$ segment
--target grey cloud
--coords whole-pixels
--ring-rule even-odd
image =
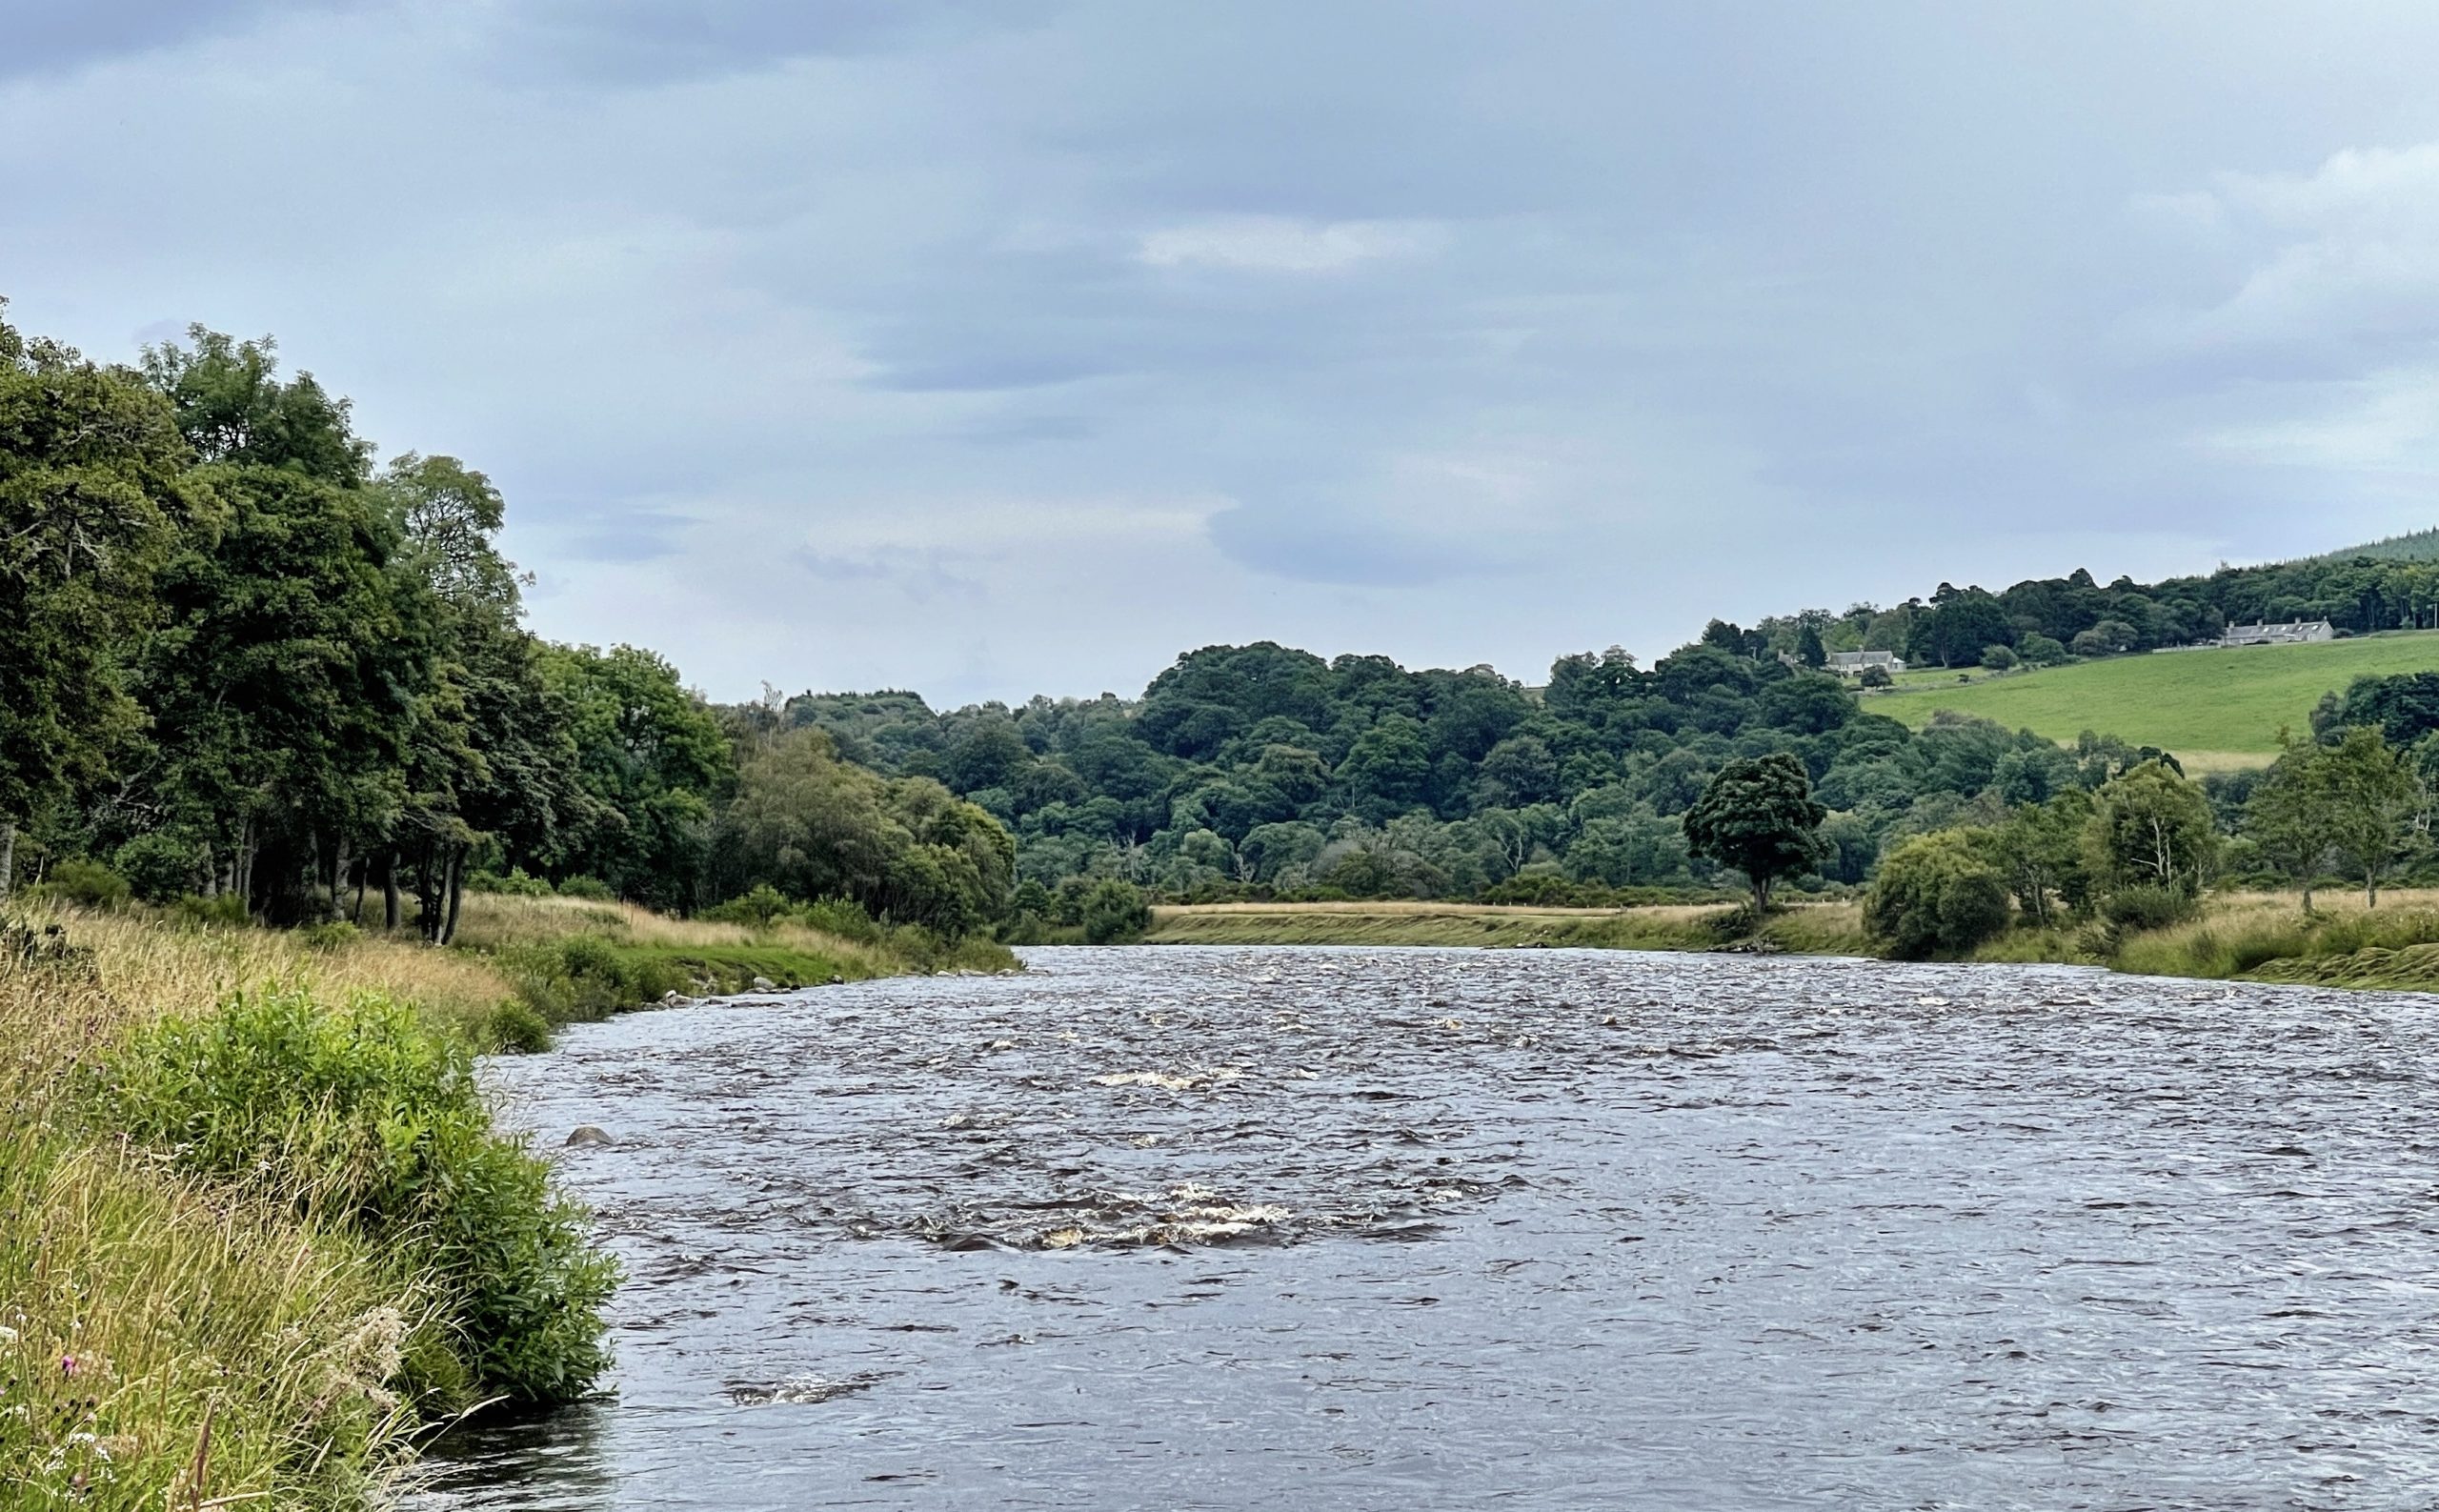
[[[6,0],[0,7],[0,79],[71,70],[105,60],[169,50],[202,39],[240,32],[275,14],[370,8],[377,0]]]
[[[0,221],[17,322],[110,356],[160,315],[279,333],[285,353],[349,393],[384,446],[461,454],[509,488],[517,543],[556,584],[543,630],[624,635],[642,584],[666,594],[668,650],[752,690],[755,648],[795,644],[869,676],[1016,679],[998,693],[1129,686],[1185,644],[1266,635],[1536,672],[1568,644],[1665,649],[1704,618],[2088,566],[2105,575],[2198,566],[2428,523],[2408,480],[2437,446],[2417,420],[2439,389],[2439,228],[2422,170],[2438,164],[2438,103],[2420,76],[2439,24],[2428,7],[2188,10],[2072,0],[2034,8],[1536,0],[1490,9],[1396,0],[899,4],[485,0],[322,10],[208,0],[174,10],[57,7],[0,84]],[[790,637],[811,579],[850,595],[856,623]],[[795,585],[738,604],[716,590],[739,560]],[[261,193],[227,195],[210,166],[255,162]],[[1016,557],[957,554],[977,519]],[[43,131],[61,118],[113,122],[61,143]]]
[[[513,6],[497,41],[502,63],[512,71],[622,84],[653,83],[777,65],[796,57],[853,57],[933,45],[983,29],[1027,24],[1052,9],[1040,0],[796,0],[778,5],[765,0],[525,0]]]

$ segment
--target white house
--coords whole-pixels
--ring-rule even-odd
[[[1829,652],[1824,670],[1842,676],[1859,676],[1867,670],[1878,667],[1893,675],[1906,671],[1906,663],[1893,653],[1885,651]]]
[[[2258,623],[2248,626],[2229,625],[2218,642],[2221,647],[2229,647],[2328,641],[2335,637],[2334,628],[2327,619],[2308,622]]]

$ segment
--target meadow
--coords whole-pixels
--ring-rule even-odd
[[[2355,677],[2439,670],[2439,632],[2391,634],[2302,645],[2161,652],[2000,675],[1973,671],[1970,681],[1958,682],[1955,674],[1909,673],[1901,688],[1865,697],[1864,708],[1921,728],[1940,710],[1957,710],[2070,744],[2086,730],[2171,751],[2194,773],[2268,764],[2281,725],[2308,734],[2310,711],[2325,693],[2344,690]]]

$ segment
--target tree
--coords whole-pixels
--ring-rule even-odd
[[[1683,820],[1689,852],[1744,872],[1752,886],[1757,913],[1767,911],[1772,887],[1779,879],[1811,871],[1823,854],[1818,831],[1828,811],[1813,796],[1803,764],[1784,752],[1729,761],[1713,778]]]
[[[2358,726],[2348,729],[2338,745],[2323,750],[2313,762],[2311,786],[2319,797],[2320,820],[2331,849],[2364,883],[2367,907],[2376,907],[2379,881],[2390,870],[2406,839],[2408,823],[2416,807],[2419,784],[2403,756],[2375,727]]]
[[[2093,811],[2086,824],[2083,840],[2086,865],[2102,890],[2111,892],[2137,887],[2154,888],[2188,900],[2197,896],[2216,856],[2217,838],[2208,800],[2200,789],[2164,762],[2150,759],[2110,779],[2094,794]]]
[[[1817,671],[1825,665],[1827,654],[1817,627],[1807,623],[1801,628],[1797,639],[1796,655],[1804,666]]]
[[[1386,715],[1355,740],[1337,773],[1349,791],[1356,812],[1377,821],[1419,804],[1431,770],[1430,749],[1421,723],[1404,715]]]
[[[0,897],[11,888],[16,833],[39,804],[105,776],[115,748],[142,723],[123,669],[131,638],[157,616],[151,586],[180,528],[208,512],[210,495],[186,474],[192,456],[169,406],[125,369],[101,369],[55,343],[26,339],[0,320]]]
[[[2324,791],[2319,771],[2321,747],[2295,740],[2281,728],[2281,756],[2255,786],[2244,808],[2244,833],[2257,844],[2265,859],[2300,885],[2305,913],[2312,911],[2312,885],[2328,857],[2331,842],[2325,817]]]
[[[1103,879],[1082,898],[1081,920],[1086,942],[1098,945],[1128,943],[1140,938],[1152,923],[1151,910],[1141,892],[1131,884],[1116,879]]]
[[[568,837],[560,862],[562,874],[597,877],[622,897],[662,907],[687,907],[695,901],[716,805],[735,776],[731,745],[701,700],[683,687],[674,667],[657,655],[635,647],[596,648],[553,646],[540,655],[542,676],[566,712],[591,822]]]
[[[1987,856],[1987,833],[1952,828],[1916,837],[1902,843],[1885,857],[1865,903],[1865,926],[1899,959],[1924,959],[1937,955],[1963,956],[2006,930],[2008,917],[2008,887],[2002,871]]]
[[[1992,837],[1991,857],[2002,869],[2022,911],[2044,929],[2056,922],[2053,899],[2078,910],[2087,901],[2090,883],[2081,838],[2093,810],[2091,796],[2080,790],[2068,790],[2044,802],[2019,804]]]

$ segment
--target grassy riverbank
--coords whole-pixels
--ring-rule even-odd
[[[2386,893],[2374,911],[2357,894],[2320,892],[2308,917],[2297,893],[2242,893],[2212,896],[2195,921],[2111,938],[2094,932],[2017,930],[1984,947],[1973,958],[1989,963],[2051,962],[2100,966],[2134,974],[2439,992],[2439,890]],[[1863,928],[1858,903],[1835,901],[1795,904],[1753,932],[1743,910],[1720,905],[1680,905],[1604,910],[1408,902],[1188,905],[1158,908],[1146,943],[1479,946],[1702,951],[1755,940],[1793,953],[1874,957],[1880,953]]]
[[[630,905],[559,897],[486,895],[466,898],[455,948],[481,960],[514,986],[518,1009],[500,1018],[494,1040],[519,1048],[556,1024],[590,1019],[659,1001],[669,993],[693,996],[744,992],[758,978],[784,988],[944,971],[1014,970],[1018,962],[1006,947],[978,937],[951,942],[921,929],[883,926],[838,910],[818,916],[830,928],[818,928],[802,917],[776,917],[758,925],[674,918]]]
[[[1158,907],[1147,944],[1303,944],[1707,950],[1759,937],[1787,952],[1869,955],[1857,904],[1844,901],[1800,904],[1771,917],[1758,933],[1747,929],[1744,910],[1724,905],[1655,905],[1618,910],[1385,901],[1298,904],[1239,903]]]
[[[474,1051],[546,1034],[548,1022],[635,1007],[664,992],[732,991],[758,978],[792,985],[925,971],[998,969],[1015,963],[1004,948],[843,922],[845,933],[776,920],[767,928],[668,920],[635,908],[554,898],[470,897],[454,950],[339,929],[297,932],[181,926],[165,917],[17,906],[0,926],[0,1481],[9,1508],[191,1512],[241,1504],[345,1510],[372,1504],[408,1459],[419,1429],[485,1401],[546,1403],[583,1393],[605,1361],[596,1312],[613,1279],[534,1156],[495,1133],[471,1076]]]

